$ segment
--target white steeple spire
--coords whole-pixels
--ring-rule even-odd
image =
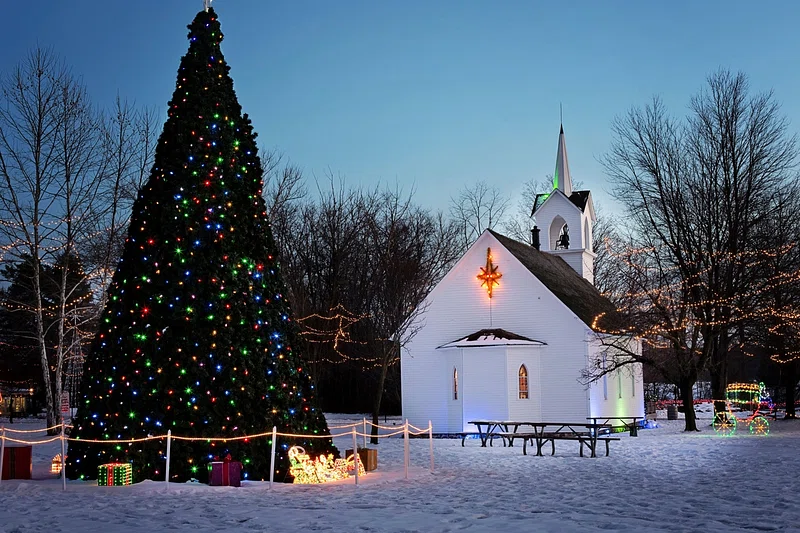
[[[568,198],[572,193],[572,184],[571,175],[569,169],[563,126],[562,123],[560,131],[556,165],[555,173],[553,178],[554,184],[554,189],[560,189]]]

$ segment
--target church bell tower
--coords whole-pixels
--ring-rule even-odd
[[[594,279],[594,260],[596,256],[593,250],[592,237],[593,226],[596,221],[591,192],[587,190],[573,191],[564,132],[562,124],[559,136],[555,171],[553,177],[553,189],[545,193],[537,194],[531,215],[534,220],[535,228],[539,230],[540,250],[560,257],[592,284]]]

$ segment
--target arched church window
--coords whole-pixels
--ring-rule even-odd
[[[529,395],[528,390],[528,373],[526,368],[524,364],[520,368],[518,373],[519,381],[519,399],[528,399]]]
[[[567,237],[567,246],[569,239],[569,230],[566,222],[561,216],[557,215],[551,222],[548,230],[549,248],[550,250],[565,249],[562,244],[564,231],[566,231]]]
[[[453,398],[454,400],[458,400],[458,373],[457,368],[454,368],[453,373]]]
[[[593,251],[592,238],[590,232],[589,222],[588,217],[584,223],[584,248],[589,251]]]

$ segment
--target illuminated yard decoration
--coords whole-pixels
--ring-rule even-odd
[[[53,457],[51,464],[51,473],[56,474],[60,474],[62,467],[62,461],[61,456],[62,455],[58,454]]]
[[[354,470],[355,459],[352,455],[344,459],[334,459],[332,454],[318,456],[315,460],[311,458],[301,446],[293,446],[288,453],[290,461],[290,473],[294,478],[294,484],[316,484],[339,480],[349,477],[349,471]],[[359,477],[366,474],[363,463],[358,461]]]
[[[489,297],[492,298],[493,290],[494,287],[499,285],[498,281],[502,276],[502,274],[498,272],[498,266],[492,263],[491,248],[487,248],[486,267],[480,267],[481,272],[476,278],[482,281],[481,287],[485,286]]]
[[[109,463],[98,466],[98,475],[97,480],[99,486],[117,486],[130,485],[132,481],[132,468],[130,463]]]
[[[713,425],[715,431],[722,436],[729,436],[734,434],[740,423],[748,426],[751,434],[765,437],[769,432],[769,424],[767,418],[760,413],[761,409],[765,407],[771,409],[773,405],[771,400],[765,392],[764,383],[736,383],[726,386],[726,410],[715,414]],[[744,416],[745,411],[750,414]]]

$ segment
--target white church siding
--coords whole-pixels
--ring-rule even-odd
[[[500,347],[478,349],[472,348],[461,349],[463,356],[465,381],[463,416],[462,427],[472,431],[478,429],[466,423],[472,420],[505,420],[509,418],[507,395],[507,387],[503,386],[506,373],[505,347]]]
[[[581,420],[588,416],[588,395],[585,386],[579,382],[580,371],[585,368],[586,360],[586,348],[582,335],[575,335],[575,327],[586,327],[574,316],[570,319],[573,323],[573,331],[568,333],[562,329],[555,331],[548,341],[548,349],[542,358],[542,403],[543,419],[556,421],[565,420]],[[550,346],[556,348],[551,351]]]
[[[515,420],[542,420],[541,401],[541,374],[540,369],[541,347],[527,346],[523,347],[507,347],[507,356],[508,364],[506,381],[509,385],[508,394],[509,418]],[[528,374],[528,399],[519,399],[519,369],[524,364]]]
[[[630,416],[644,417],[643,369],[641,363],[627,365],[616,371],[609,373],[590,385],[590,406],[591,416],[600,417],[607,417]],[[600,340],[596,338],[590,342],[590,355],[593,359],[602,360],[604,354],[607,359],[614,357],[614,353],[619,351],[607,346],[603,346]],[[630,340],[629,349],[640,352],[642,344],[638,341]]]
[[[546,354],[542,355],[541,387],[543,416],[569,416],[570,420],[585,418],[588,414],[587,395],[577,378],[586,361],[585,334],[575,335],[576,327],[581,331],[589,331],[587,327],[524,266],[489,233],[485,232],[431,293],[426,300],[427,308],[421,318],[425,325],[407,345],[402,357],[403,414],[415,425],[427,424],[429,416],[433,420],[435,431],[440,433],[464,431],[463,427],[452,426],[442,398],[448,398],[451,365],[444,353],[450,350],[435,350],[441,345],[483,328],[499,327],[546,343]],[[485,264],[487,248],[491,248],[494,263],[503,275],[491,301],[477,277],[478,267]],[[556,401],[569,395],[571,399]],[[465,410],[464,417],[471,416]],[[438,380],[430,374],[440,376]]]
[[[444,370],[451,365],[445,360],[437,355],[432,347],[426,350],[427,353],[420,352],[409,358],[406,352],[401,357],[401,370],[402,374],[401,387],[403,416],[419,427],[427,426],[428,420],[432,422],[433,426],[437,432],[444,432],[448,425],[448,413],[450,409],[448,392],[450,388],[449,375]],[[414,400],[407,403],[407,398]]]
[[[592,225],[596,220],[590,191],[572,191],[563,127],[560,132],[553,191],[538,194],[532,209],[539,232],[532,236],[542,244],[534,248],[487,229],[424,301],[417,335],[405,345],[401,358],[403,415],[419,427],[432,420],[437,433],[453,433],[473,429],[465,423],[473,419],[518,419],[581,422],[590,416],[635,416],[643,414],[641,367],[587,386],[581,381],[584,369],[600,353],[593,328],[611,330],[621,322],[615,307],[593,287],[595,253],[592,249]],[[491,268],[502,275],[490,298],[477,276],[487,261],[487,249],[491,249]],[[524,364],[528,373],[528,398],[519,398],[519,367]],[[562,250],[554,249],[564,223],[569,227],[569,248]],[[459,370],[459,399],[452,398],[453,368]]]
[[[568,225],[570,232],[570,248],[583,248],[582,236],[584,231],[584,220],[585,216],[578,207],[573,204],[561,191],[554,190],[549,197],[537,211],[535,216],[537,223],[547,224],[540,227],[541,250],[555,250],[555,243],[552,239],[553,234],[556,238],[561,228],[560,219]]]
[[[451,378],[449,399],[447,403],[448,407],[447,420],[447,427],[458,427],[462,422],[464,415],[464,379],[463,350],[459,349],[452,349],[443,354],[445,359],[449,362]],[[453,390],[453,380],[452,378],[453,370],[457,370],[458,374],[458,397],[454,399]],[[435,357],[439,354],[434,354]]]

